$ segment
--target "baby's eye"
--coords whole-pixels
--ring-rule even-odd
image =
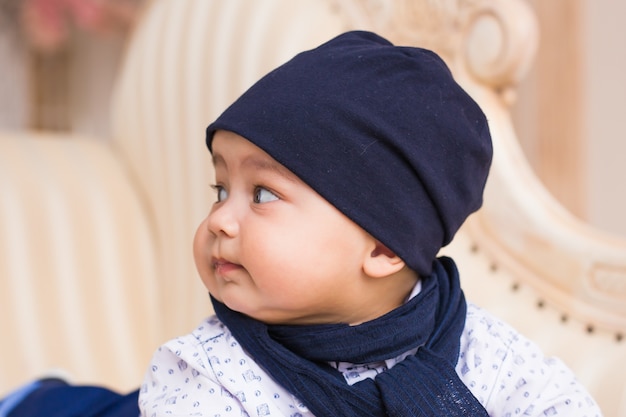
[[[266,203],[278,200],[279,198],[273,193],[267,189],[263,187],[257,186],[254,191],[253,200],[254,203]]]
[[[212,188],[216,191],[217,197],[217,202],[221,202],[225,200],[228,196],[228,193],[226,189],[222,186],[218,185],[213,185]]]

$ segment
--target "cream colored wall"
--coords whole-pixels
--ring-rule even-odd
[[[626,34],[623,19],[626,14],[626,3],[619,0],[596,1],[586,0],[528,0],[537,14],[540,25],[540,45],[536,60],[530,73],[519,86],[518,99],[513,109],[514,125],[525,152],[536,172],[561,203],[575,215],[600,229],[626,237],[626,186],[622,184],[626,177],[626,127],[622,124],[626,118],[626,54],[623,44]]]
[[[587,159],[589,180],[588,199],[588,208],[589,222],[601,228],[626,236],[626,157],[626,49],[623,44],[626,39],[626,28],[623,23],[626,12],[626,2],[619,0],[597,1],[589,0],[583,3],[583,20],[585,59],[584,75],[585,79],[584,92],[586,99],[583,110],[587,118],[585,133],[588,148]]]

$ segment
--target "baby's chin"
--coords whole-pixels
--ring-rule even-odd
[[[257,315],[250,311],[249,307],[249,303],[246,303],[245,300],[241,300],[237,297],[232,297],[227,294],[223,294],[219,291],[213,291],[209,290],[209,293],[214,299],[223,304],[231,310],[235,311],[242,314],[252,318],[256,320],[260,320]]]
[[[216,300],[230,309],[255,320],[270,325],[313,325],[336,324],[336,321],[328,320],[328,318],[316,315],[305,315],[304,312],[272,308],[256,308],[247,298],[236,295],[230,294],[226,291],[222,292],[209,290],[210,295]]]

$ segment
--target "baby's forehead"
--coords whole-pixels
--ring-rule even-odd
[[[302,180],[294,173],[262,149],[244,137],[233,132],[221,130],[216,132],[213,139],[211,148],[213,164],[216,169],[223,167],[228,168],[229,164],[237,164],[238,166],[249,170],[263,172],[271,172],[281,176],[290,181],[302,183]]]

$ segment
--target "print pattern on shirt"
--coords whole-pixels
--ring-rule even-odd
[[[259,417],[266,416],[311,417],[311,413],[299,400],[279,385],[252,360],[218,319],[211,316],[190,334],[173,340],[160,347],[155,353],[141,388],[139,401],[142,417],[181,416],[224,417]],[[545,358],[537,347],[510,327],[470,303],[465,328],[461,340],[461,350],[456,369],[461,379],[493,417],[537,416],[600,417],[601,413],[594,401],[565,365],[557,359]],[[395,365],[413,351],[392,359],[374,364],[331,363],[343,373],[347,383],[353,384],[366,378],[372,378]]]

